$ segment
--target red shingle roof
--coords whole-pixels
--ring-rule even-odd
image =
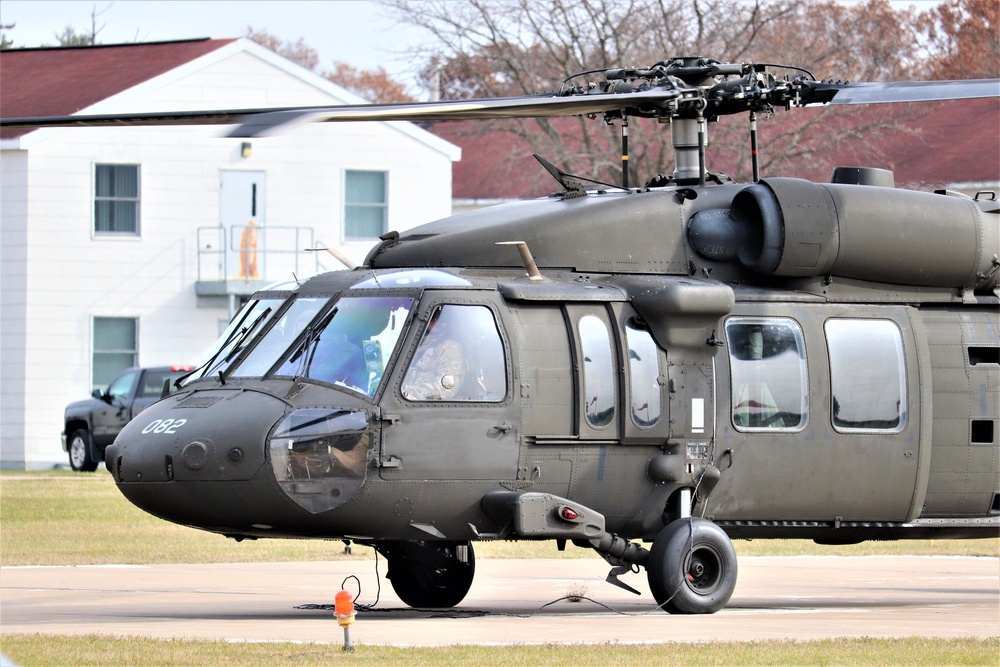
[[[231,43],[236,39],[199,39],[169,42],[6,50],[0,53],[0,114],[5,117],[52,116],[69,115]],[[29,128],[5,128],[0,134],[0,138],[12,138],[33,131]]]

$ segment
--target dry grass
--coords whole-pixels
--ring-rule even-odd
[[[337,665],[395,667],[497,665],[534,667],[540,665],[605,667],[610,664],[633,665],[898,665],[996,665],[1000,649],[999,638],[982,639],[838,639],[803,642],[779,641],[761,642],[678,643],[633,645],[616,643],[592,645],[506,645],[500,654],[495,647],[461,646],[407,648],[359,645],[354,652],[346,653],[336,644],[262,643],[235,643],[220,641],[161,640],[93,635],[79,636],[4,635],[0,649],[20,665],[137,665]]]
[[[344,545],[338,541],[296,540],[279,539],[236,542],[217,535],[168,523],[134,507],[119,493],[107,471],[88,474],[55,471],[40,473],[0,473],[0,562],[4,565],[54,565],[175,563],[262,562],[314,560],[370,559],[372,550],[354,544],[351,555],[344,554]],[[735,543],[739,556],[776,555],[947,555],[1000,556],[1000,538],[984,540],[928,540],[869,543],[839,547],[820,546],[806,540],[740,540]],[[595,552],[570,546],[560,553],[553,541],[532,542],[480,542],[475,545],[478,558],[597,558]]]

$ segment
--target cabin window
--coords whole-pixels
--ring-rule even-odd
[[[122,165],[96,164],[95,168],[94,209],[94,234],[139,235],[139,165]]]
[[[92,361],[93,369],[92,384],[94,388],[104,388],[123,371],[138,364],[138,340],[137,336],[138,320],[134,318],[96,317],[93,320],[93,354]]]
[[[492,309],[481,305],[450,305],[437,306],[433,312],[402,383],[401,389],[403,397],[412,401],[502,402],[507,395],[507,370],[503,343]]]
[[[387,172],[377,171],[361,171],[347,170],[345,175],[344,241],[377,239],[387,231]]]
[[[588,424],[592,427],[599,428],[608,426],[615,419],[615,376],[610,335],[607,327],[603,320],[593,315],[584,315],[578,324],[583,360],[585,415]]]
[[[725,323],[730,355],[732,420],[738,430],[800,430],[806,425],[808,406],[808,385],[803,338],[800,326],[794,320],[783,318],[732,318]]]
[[[641,428],[655,425],[660,419],[660,392],[658,354],[657,347],[649,331],[634,318],[628,318],[625,328],[630,376],[631,404],[631,415],[633,423]]]
[[[825,324],[831,372],[832,396],[831,414],[834,428],[839,431],[874,430],[900,431],[905,425],[906,413],[905,371],[901,333],[896,324],[888,320],[830,319]]]

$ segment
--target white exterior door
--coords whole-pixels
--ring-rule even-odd
[[[225,243],[224,263],[223,272],[227,279],[264,280],[263,252],[259,245],[263,237],[262,227],[265,223],[265,192],[266,174],[262,171],[223,170],[221,174],[220,193],[220,224]]]

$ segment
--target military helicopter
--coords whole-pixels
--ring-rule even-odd
[[[641,187],[592,185],[542,161],[561,187],[553,196],[472,211],[381,238],[361,267],[269,287],[256,294],[234,318],[206,363],[125,428],[107,451],[106,464],[125,497],[154,516],[240,540],[282,537],[340,539],[371,546],[388,559],[388,576],[401,601],[415,607],[450,607],[462,602],[474,581],[474,542],[485,540],[549,540],[597,551],[611,566],[608,582],[635,590],[619,577],[643,567],[657,605],[670,613],[713,613],[727,605],[738,577],[733,538],[801,538],[831,545],[873,540],[994,537],[1000,529],[1000,298],[1000,203],[995,196],[895,189],[891,172],[862,167],[836,169],[831,183],[761,176],[755,162],[751,184],[710,174],[705,163],[706,122],[723,115],[747,114],[756,150],[755,115],[781,107],[998,96],[998,80],[849,84],[819,81],[803,70],[779,78],[771,65],[673,57],[645,68],[603,70],[603,80],[537,96],[408,104],[3,120],[4,125],[241,123],[232,136],[258,136],[303,121],[432,120],[588,115],[627,126],[628,117],[656,118],[671,126],[677,169]]]

